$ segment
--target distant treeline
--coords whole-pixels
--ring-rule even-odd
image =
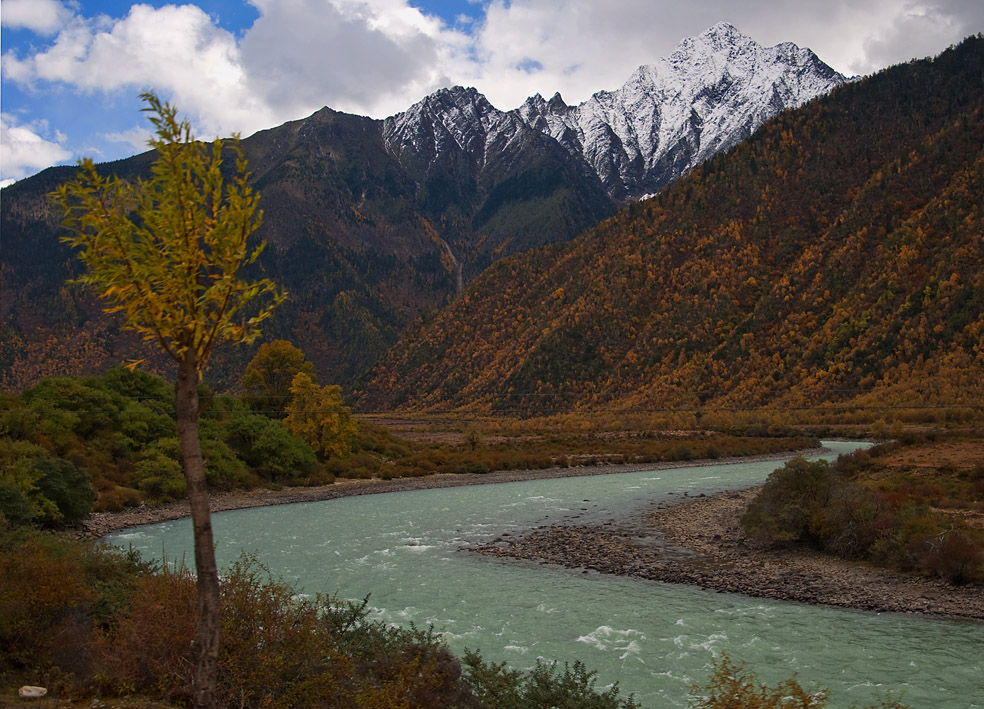
[[[203,388],[199,396],[206,404],[199,423],[208,483],[212,491],[330,484],[338,477],[389,479],[439,473],[486,473],[496,470],[629,462],[636,463],[768,453],[815,446],[816,438],[762,431],[754,435],[636,431],[629,435],[582,429],[588,420],[534,430],[508,421],[443,423],[452,428],[449,435],[414,441],[398,438],[383,426],[351,417],[337,386],[319,386],[307,372],[310,364],[291,344],[278,340],[262,348],[243,377],[241,395],[216,394]],[[0,396],[0,514],[5,525],[65,526],[80,522],[90,511],[115,511],[141,504],[161,504],[186,496],[174,415],[174,389],[165,379],[143,372],[118,367],[102,375],[86,377],[53,376],[22,392]]]

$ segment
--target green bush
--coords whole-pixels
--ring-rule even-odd
[[[5,527],[18,527],[31,524],[35,515],[34,509],[26,495],[16,488],[0,482],[0,531]]]
[[[58,512],[57,516],[43,518],[39,521],[48,526],[59,525],[73,525],[78,523],[88,515],[96,498],[96,494],[89,474],[66,460],[60,459],[49,460],[39,459],[33,464],[37,475],[37,488],[40,495],[54,503]]]
[[[311,473],[317,463],[316,453],[307,443],[289,434],[280,421],[243,411],[233,412],[227,428],[227,441],[247,465],[255,469],[262,478],[281,483],[291,482],[304,475]]]
[[[156,447],[149,450],[142,457],[135,470],[138,480],[139,489],[144,492],[150,502],[159,503],[182,499],[186,494],[186,481],[181,464],[167,453]]]
[[[862,559],[875,563],[933,575],[955,584],[974,583],[984,579],[984,535],[931,508],[930,503],[943,497],[944,489],[931,481],[905,478],[892,489],[875,491],[855,481],[871,462],[870,456],[851,455],[839,459],[834,466],[795,459],[770,475],[761,491],[742,516],[741,526],[751,538],[768,543],[805,543],[843,558]]]
[[[777,470],[770,474],[760,493],[749,506],[741,521],[741,526],[751,538],[771,543],[796,541],[818,543],[823,524],[822,513],[829,499],[833,485],[833,475],[829,464],[824,460],[810,462],[801,457],[796,457]]]
[[[251,472],[246,464],[238,457],[233,449],[223,440],[214,437],[202,438],[201,443],[202,454],[206,462],[206,480],[210,488],[214,490],[230,490],[240,488],[251,488],[256,486],[258,482],[257,476]]]
[[[90,476],[71,462],[60,458],[51,458],[47,450],[37,444],[26,441],[0,438],[0,510],[7,526],[38,524],[46,526],[58,526],[77,523],[89,513],[96,496]]]

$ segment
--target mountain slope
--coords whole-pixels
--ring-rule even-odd
[[[455,87],[440,90],[399,115],[383,120],[383,140],[387,150],[416,182],[418,209],[437,225],[453,251],[460,255],[469,279],[499,256],[570,238],[615,211],[596,175],[579,156],[570,154],[551,138],[525,125],[513,112],[505,113],[492,106],[484,96],[472,88]]]
[[[701,165],[654,198],[636,204],[572,242],[502,260],[477,279],[463,297],[388,353],[361,394],[363,408],[569,410],[581,407],[658,408],[669,406],[794,406],[830,402],[917,406],[942,402],[980,405],[984,398],[984,234],[981,198],[984,182],[984,39],[976,37],[934,59],[893,68],[770,121],[747,142]]]
[[[543,105],[550,111],[534,115],[535,98],[518,110],[501,112],[475,90],[457,87],[436,92],[397,116],[379,121],[324,109],[307,118],[261,132],[241,141],[266,218],[258,236],[269,243],[257,267],[288,289],[292,299],[269,320],[266,335],[294,341],[316,365],[323,379],[350,385],[415,321],[454,299],[469,280],[500,257],[572,238],[616,212],[617,203],[656,189],[719,148],[739,141],[766,116],[832,87],[842,80],[808,51],[784,45],[766,51],[728,25],[719,25],[693,40],[685,41],[670,60],[643,69],[619,92],[598,94],[580,107],[566,107],[559,99]],[[67,283],[79,266],[58,239],[57,225],[43,197],[75,168],[54,168],[4,189],[0,212],[3,246],[0,255],[0,387],[20,388],[47,374],[95,372],[143,350],[144,345],[119,333],[120,321],[104,316],[91,294]],[[211,369],[212,380],[229,385],[249,350],[224,352]],[[154,155],[147,153],[100,167],[130,179],[146,174]]]

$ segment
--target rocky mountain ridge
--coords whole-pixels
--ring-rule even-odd
[[[933,58],[892,67],[769,120],[746,142],[697,166],[651,199],[638,201],[572,241],[502,259],[481,274],[458,299],[387,352],[363,388],[358,404],[367,410],[459,411],[551,414],[600,409],[656,413],[682,409],[731,411],[765,406],[788,417],[807,407],[858,407],[885,412],[886,420],[908,409],[937,409],[944,418],[984,400],[984,287],[981,195],[984,191],[984,39],[977,35]]]
[[[671,57],[641,69],[618,91],[601,92],[579,106],[567,106],[558,95],[549,101],[535,96],[513,111],[500,111],[474,88],[444,88],[395,116],[380,121],[323,108],[309,117],[256,133],[241,141],[266,218],[258,234],[268,245],[256,267],[282,284],[292,296],[267,325],[266,336],[291,340],[305,351],[325,380],[351,386],[410,325],[457,298],[466,283],[501,257],[573,238],[616,212],[619,205],[655,191],[712,153],[741,141],[768,115],[822,93],[844,80],[809,52],[786,44],[766,50],[728,25],[717,25],[698,37],[684,41]],[[56,167],[4,189],[0,217],[4,240],[0,261],[0,387],[20,388],[48,374],[97,372],[132,355],[143,345],[120,337],[120,323],[103,314],[93,295],[65,282],[77,274],[79,265],[58,238],[58,223],[44,195],[74,174],[74,167]],[[147,175],[154,155],[146,153],[99,167],[129,180]],[[237,352],[213,366],[212,375],[220,385],[232,384],[249,351]]]
[[[845,78],[822,62],[813,52],[787,42],[773,47],[763,47],[728,23],[720,23],[694,38],[685,39],[669,57],[638,68],[624,85],[615,91],[600,91],[578,106],[567,105],[558,92],[548,101],[537,94],[512,111],[500,111],[472,87],[444,89],[383,122],[386,147],[401,160],[438,161],[451,145],[464,151],[480,170],[527,129],[550,137],[576,158],[582,159],[601,181],[607,194],[616,201],[634,200],[657,191],[700,162],[748,137],[762,122],[785,109],[799,106],[845,82]]]

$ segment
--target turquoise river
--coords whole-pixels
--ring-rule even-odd
[[[632,693],[644,707],[686,706],[689,686],[705,680],[713,660],[721,651],[746,662],[769,684],[798,673],[800,683],[828,687],[833,707],[867,703],[880,691],[904,692],[903,699],[913,707],[984,707],[984,625],[848,611],[702,591],[694,588],[499,561],[461,551],[467,545],[548,523],[602,520],[625,516],[655,501],[759,484],[780,464],[774,461],[720,465],[381,494],[219,513],[214,518],[219,565],[228,565],[244,551],[255,554],[274,574],[306,593],[328,593],[340,599],[362,600],[367,594],[375,616],[391,623],[434,627],[454,651],[478,648],[486,658],[528,668],[539,658],[563,662],[579,659],[598,673],[598,687],[618,681],[622,694]],[[193,558],[190,522],[182,520],[130,529],[110,536],[111,543],[136,548],[146,557]],[[859,444],[827,441],[832,457]]]

